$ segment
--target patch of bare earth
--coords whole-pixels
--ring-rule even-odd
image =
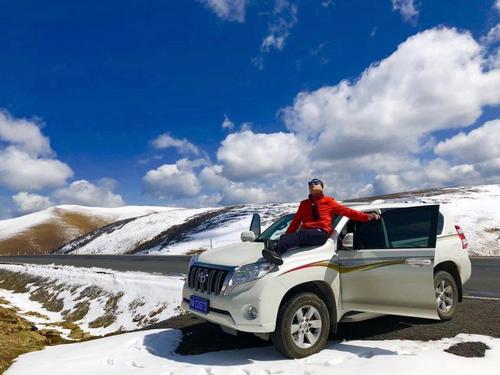
[[[0,300],[0,373],[3,373],[12,363],[15,358],[20,355],[29,352],[39,350],[48,345],[55,345],[69,342],[60,336],[60,333],[55,330],[49,329],[39,329],[27,320],[17,315],[17,309],[9,306],[6,300]]]

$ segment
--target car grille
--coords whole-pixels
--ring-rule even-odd
[[[188,278],[188,287],[197,291],[205,293],[218,295],[220,294],[226,278],[228,274],[228,270],[198,266],[195,265],[190,268]]]

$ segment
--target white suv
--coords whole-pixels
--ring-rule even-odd
[[[359,321],[385,314],[389,314],[446,320],[451,319],[457,305],[462,299],[462,286],[471,277],[471,265],[468,255],[468,243],[460,227],[439,205],[423,203],[388,203],[377,201],[368,204],[345,204],[360,211],[381,213],[381,220],[364,223],[352,221],[345,217],[335,217],[332,236],[321,246],[292,249],[283,255],[284,264],[278,267],[265,261],[260,254],[267,240],[278,240],[293,219],[293,214],[284,215],[260,234],[260,216],[256,213],[252,220],[251,231],[242,233],[242,243],[212,249],[192,258],[183,291],[182,308],[221,326],[226,332],[235,334],[240,331],[253,333],[264,339],[271,339],[277,349],[286,356],[293,358],[304,357],[319,351],[324,347],[330,334],[335,334],[338,323]]]

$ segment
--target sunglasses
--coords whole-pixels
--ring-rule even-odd
[[[310,186],[315,185],[320,185],[322,184],[318,181],[312,181],[308,182],[309,187]]]

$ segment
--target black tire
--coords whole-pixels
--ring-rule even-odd
[[[440,320],[446,321],[451,320],[457,306],[459,297],[458,288],[455,280],[452,275],[445,271],[439,271],[434,274],[434,283],[436,298],[437,310]]]
[[[302,293],[292,297],[283,304],[280,308],[277,319],[276,329],[271,336],[272,341],[277,350],[287,357],[292,358],[303,358],[318,352],[322,350],[326,345],[330,329],[330,316],[326,304],[315,293]],[[321,328],[306,328],[308,333],[316,337],[316,341],[307,348],[301,347],[293,340],[300,340],[297,335],[301,334],[299,332],[292,334],[292,323],[297,323],[296,314],[300,308],[304,312],[310,311],[314,311],[314,318],[302,323],[306,325],[314,320],[316,324],[319,316],[321,323]],[[311,343],[308,334],[302,334],[302,345],[307,345]],[[293,325],[297,327],[298,323]]]

